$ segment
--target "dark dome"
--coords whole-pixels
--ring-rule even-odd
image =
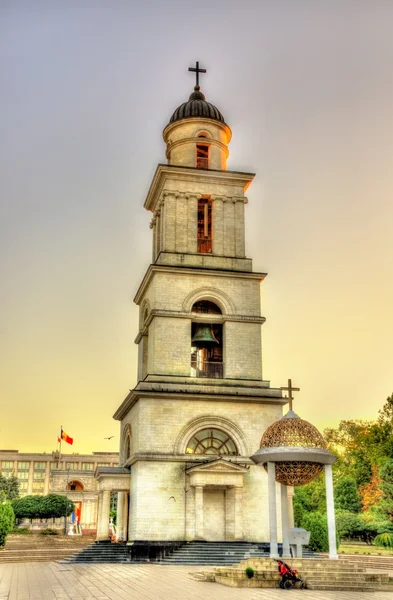
[[[188,101],[182,104],[175,110],[170,119],[170,123],[172,123],[182,119],[195,117],[199,117],[213,119],[225,123],[224,117],[214,105],[206,101],[204,94],[200,90],[200,86],[195,86],[194,91],[190,96]]]

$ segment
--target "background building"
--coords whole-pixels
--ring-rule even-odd
[[[5,477],[15,475],[19,480],[21,496],[34,494],[43,495],[52,493],[65,494],[74,502],[77,516],[78,516],[83,529],[96,530],[97,512],[97,484],[93,474],[97,467],[109,467],[118,465],[118,453],[112,452],[93,452],[92,454],[66,453],[60,455],[56,452],[50,453],[21,453],[17,450],[0,450],[0,472]]]

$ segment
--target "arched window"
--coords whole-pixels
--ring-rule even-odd
[[[192,322],[191,327],[191,376],[201,378],[223,378],[223,328],[221,323],[214,322],[210,322],[209,315],[221,315],[222,313],[219,307],[212,301],[197,301],[192,308],[192,312],[202,315],[206,315],[207,319],[202,321]]]
[[[131,440],[130,435],[128,435],[126,441],[126,448],[125,455],[127,461],[130,458],[131,454]]]
[[[207,138],[206,134],[202,133],[197,136],[201,141],[196,144],[196,168],[203,169],[209,169],[209,146],[206,142]]]
[[[219,455],[237,455],[239,454],[236,446],[233,440],[224,431],[214,428],[207,428],[202,430],[201,430],[193,435],[187,444],[186,451],[187,454]]]
[[[84,486],[83,485],[80,481],[77,481],[73,480],[75,481],[70,481],[67,486],[67,489],[70,491],[82,491],[84,490]]]
[[[194,303],[194,304],[192,308],[192,312],[206,314],[222,314],[222,312],[220,308],[214,303],[210,301],[204,300]]]

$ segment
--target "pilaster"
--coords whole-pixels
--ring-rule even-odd
[[[198,540],[204,540],[204,529],[203,502],[203,493],[204,489],[203,486],[195,486],[195,538]]]

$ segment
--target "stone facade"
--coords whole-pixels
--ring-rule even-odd
[[[225,170],[231,129],[219,119],[190,116],[170,123],[164,130],[168,163],[158,165],[145,202],[145,208],[152,212],[153,253],[152,262],[143,278],[134,300],[140,308],[139,329],[135,341],[139,346],[138,382],[113,416],[121,422],[120,468],[117,474],[124,478],[117,483],[122,511],[120,523],[121,538],[136,542],[144,541],[225,540],[263,541],[269,538],[268,522],[267,475],[248,458],[258,449],[262,432],[282,415],[283,394],[262,377],[261,327],[265,319],[261,314],[260,285],[266,274],[253,272],[251,259],[245,256],[245,193],[255,174]],[[114,474],[99,470],[99,485],[104,495],[106,486],[114,486]],[[107,538],[107,500],[102,496],[103,507],[101,540]]]
[[[78,512],[82,530],[95,531],[97,526],[97,506],[98,500],[97,481],[94,476],[96,468],[105,466],[109,467],[118,466],[119,454],[111,452],[94,452],[90,454],[84,454],[74,453],[70,454],[46,453],[23,453],[16,450],[0,450],[0,471],[2,475],[7,476],[14,475],[18,477],[21,496],[34,494],[45,495],[54,493],[62,495],[66,494],[69,499],[73,501]],[[58,526],[63,527],[62,521],[58,520]]]

